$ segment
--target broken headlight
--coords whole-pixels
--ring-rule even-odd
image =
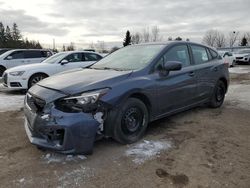
[[[88,92],[85,92],[79,95],[69,97],[61,99],[62,100],[56,101],[56,103],[55,104],[58,109],[58,106],[60,110],[67,112],[76,112],[85,111],[89,111],[92,109],[96,108],[97,104],[96,104],[98,100],[110,90],[109,88],[103,88],[105,89],[96,90]]]

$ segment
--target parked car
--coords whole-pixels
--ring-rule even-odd
[[[4,48],[0,48],[0,55],[10,50],[12,49]]]
[[[6,87],[14,89],[27,89],[35,84],[45,78],[53,75],[57,73],[77,68],[83,68],[92,65],[96,61],[102,58],[102,56],[96,53],[91,52],[77,51],[72,51],[68,52],[61,52],[53,55],[45,60],[41,63],[20,66],[8,69],[4,72],[3,77],[3,82]]]
[[[54,76],[43,80],[30,88],[26,96],[24,109],[25,115],[25,129],[31,143],[36,145],[41,148],[45,148],[64,153],[81,153],[88,154],[92,153],[94,141],[102,136],[107,137],[111,137],[123,144],[128,144],[133,143],[142,138],[144,134],[149,122],[192,108],[199,105],[206,104],[214,108],[220,107],[223,103],[229,82],[229,78],[228,65],[224,63],[222,59],[215,50],[203,45],[189,42],[176,42],[142,44],[129,46],[121,49],[105,57],[89,68]]]
[[[0,55],[0,77],[2,76],[3,72],[7,69],[18,66],[28,64],[39,63],[43,61],[45,59],[52,55],[52,52],[48,50],[40,49],[18,49],[14,50],[10,50]]]
[[[234,54],[236,59],[236,62],[241,63],[250,64],[250,49],[246,49],[242,50],[239,50],[241,51],[237,52]]]
[[[222,58],[224,59],[225,63],[228,63],[229,67],[234,67],[236,63],[236,60],[234,56],[231,52],[227,51],[218,51]]]

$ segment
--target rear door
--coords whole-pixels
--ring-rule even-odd
[[[39,63],[44,59],[45,59],[43,56],[42,52],[39,50],[29,50],[25,51],[25,64],[30,64]]]
[[[185,44],[178,44],[169,49],[156,65],[156,69],[157,71],[161,65],[165,62],[172,61],[178,61],[182,63],[182,69],[178,71],[172,71],[166,76],[162,76],[156,71],[155,77],[156,85],[156,92],[158,96],[158,105],[159,113],[162,115],[176,111],[176,110],[184,108],[196,103],[196,99],[195,99],[197,87],[196,83],[197,79],[193,69],[193,66],[191,62],[190,57],[188,46]]]
[[[192,57],[193,61],[195,65],[194,67],[194,71],[197,77],[197,99],[200,101],[206,100],[210,97],[214,87],[215,83],[218,78],[217,79],[218,70],[218,66],[220,63],[218,60],[219,55],[216,52],[205,47],[204,46],[191,44],[190,47],[191,47]]]

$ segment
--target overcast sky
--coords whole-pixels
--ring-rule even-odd
[[[206,30],[213,29],[217,29],[227,33],[231,31],[239,31],[243,32],[250,31],[250,0],[210,0],[206,1],[202,0],[0,0],[0,20],[5,24],[11,25],[15,21],[21,30],[23,35],[28,38],[38,40],[43,44],[51,44],[54,37],[57,44],[73,42],[77,44],[82,44],[100,41],[111,42],[118,42],[123,40],[126,31],[129,30],[133,33],[137,31],[141,32],[145,28],[157,25],[160,29],[160,32],[166,41],[169,36],[175,37],[180,36],[183,38],[189,38],[194,41],[200,41]]]

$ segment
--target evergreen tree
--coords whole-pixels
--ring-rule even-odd
[[[8,27],[10,26],[6,26],[5,33],[6,47],[11,47],[9,48],[14,47],[13,44],[13,42],[10,28]]]
[[[0,23],[0,47],[4,47],[5,45],[5,29],[3,24],[2,23],[1,21]]]
[[[247,46],[248,42],[246,37],[244,36],[241,41],[241,46]]]
[[[124,40],[123,45],[124,47],[130,45],[131,45],[131,36],[129,30],[126,32],[126,36]]]
[[[178,37],[174,40],[178,41],[182,41],[182,38],[180,37]]]

